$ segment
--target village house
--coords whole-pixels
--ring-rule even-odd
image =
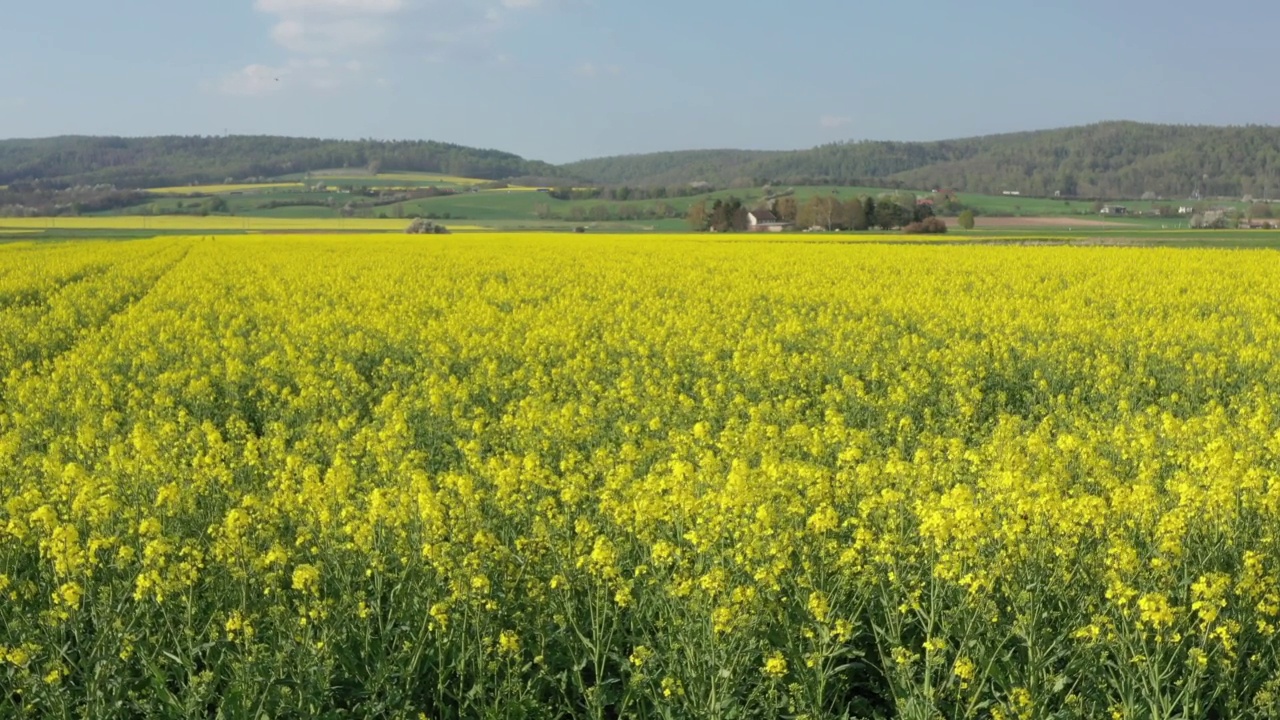
[[[1099,212],[1104,215],[1125,215],[1129,214],[1128,208],[1124,206],[1114,205],[1106,205],[1101,208]]]
[[[773,212],[766,210],[754,210],[749,212],[747,216],[748,222],[748,230],[752,232],[782,232],[788,225],[788,223],[781,222]]]

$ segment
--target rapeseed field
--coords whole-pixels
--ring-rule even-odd
[[[1274,718],[1280,716],[1280,362],[1280,266],[1271,252],[728,242],[697,237],[447,236],[268,236],[22,245],[0,255],[0,717],[770,718]]]

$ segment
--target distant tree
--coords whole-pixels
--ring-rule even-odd
[[[819,210],[816,202],[817,198],[811,198],[798,208],[797,213],[797,222],[803,229],[822,227]]]
[[[848,214],[843,203],[836,197],[832,195],[816,195],[808,200],[798,211],[798,223],[805,228],[815,227],[829,231],[840,229],[848,229]]]
[[[719,232],[732,232],[745,230],[748,224],[747,211],[739,198],[731,197],[727,200],[716,200],[711,207],[710,216],[710,229]]]
[[[958,223],[961,228],[967,230],[973,229],[975,225],[975,220],[974,213],[970,210],[965,209],[958,217]]]
[[[382,166],[382,162],[379,160],[373,160],[368,163],[367,167],[368,173],[375,176],[381,173]]]
[[[868,229],[869,223],[862,199],[855,197],[846,202],[844,208],[843,213],[847,219],[848,229],[858,231],[863,231]]]
[[[709,229],[717,232],[721,231],[727,223],[727,215],[724,201],[720,199],[716,199],[711,205],[709,215]]]
[[[881,198],[876,204],[874,225],[886,230],[898,228],[903,226],[912,221],[913,214],[911,209],[905,208],[890,198]]]
[[[926,203],[917,203],[911,206],[912,212],[912,219],[918,222],[935,216],[934,208],[932,204]]]
[[[702,200],[695,203],[691,204],[689,209],[686,215],[686,219],[691,229],[700,232],[708,229],[710,220],[706,201]]]
[[[1268,203],[1259,202],[1252,205],[1249,210],[1249,217],[1255,219],[1263,219],[1274,217],[1272,206]]]
[[[876,211],[877,209],[875,200],[868,195],[863,201],[864,215],[868,228],[876,225]]]
[[[795,223],[798,218],[798,213],[799,209],[798,202],[794,196],[786,196],[778,199],[775,204],[774,212],[780,221],[790,223]]]

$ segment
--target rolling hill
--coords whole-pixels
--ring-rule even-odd
[[[1027,195],[1051,196],[1057,193],[1090,197],[1138,197],[1149,192],[1168,197],[1186,197],[1198,191],[1207,196],[1274,196],[1280,192],[1280,127],[1209,127],[1110,122],[1086,126],[934,142],[846,142],[790,152],[698,151],[598,158],[561,166],[565,172],[608,184],[653,185],[703,181],[723,186],[731,183],[842,184],[888,184],[919,188],[944,186],[981,194],[1014,191]]]
[[[519,176],[556,176],[561,172],[547,163],[529,161],[510,153],[428,141],[354,141],[258,136],[198,137],[170,136],[143,138],[67,136],[43,139],[0,141],[0,185],[39,180],[66,185],[113,184],[124,189],[221,182],[226,179],[265,178],[336,168],[364,168],[374,162],[386,170],[429,172],[472,178],[497,179]]]
[[[1236,127],[1186,126],[1109,122],[1085,126],[932,142],[846,142],[793,151],[704,150],[607,157],[555,166],[504,152],[426,141],[349,141],[259,136],[126,138],[70,136],[44,139],[0,141],[0,186],[40,180],[52,185],[110,184],[127,189],[280,177],[327,169],[378,166],[384,171],[416,171],[484,179],[531,178],[530,183],[627,185],[635,187],[682,186],[702,181],[718,187],[758,187],[767,183],[795,185],[851,185],[922,188],[945,187],[972,193],[1108,198],[1216,196],[1273,198],[1280,193],[1280,127],[1258,126]]]

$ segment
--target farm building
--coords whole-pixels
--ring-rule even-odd
[[[1099,212],[1104,215],[1125,215],[1129,214],[1128,208],[1124,206],[1114,205],[1105,205]]]
[[[747,216],[748,222],[748,230],[754,232],[780,232],[786,228],[788,224],[780,221],[771,211],[765,210],[755,210],[749,212]]]

